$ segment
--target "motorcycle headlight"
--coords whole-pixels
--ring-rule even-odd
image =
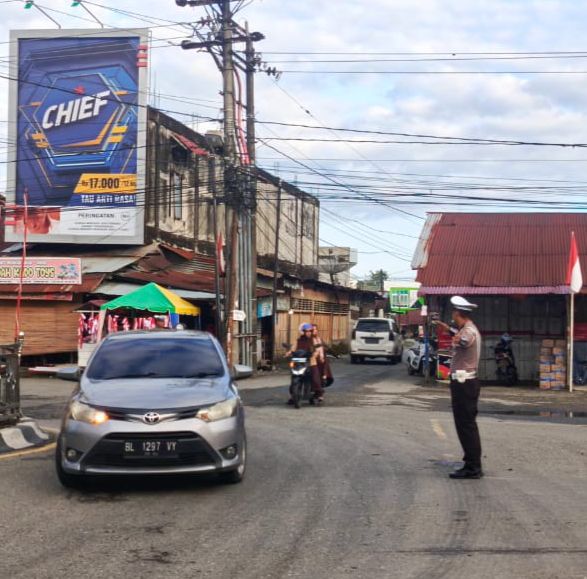
[[[103,411],[94,408],[76,400],[71,403],[69,414],[71,419],[95,425],[101,425],[109,419],[108,415]]]
[[[200,409],[195,417],[206,422],[213,422],[229,418],[236,415],[239,403],[239,399],[235,397],[226,400],[209,407]]]

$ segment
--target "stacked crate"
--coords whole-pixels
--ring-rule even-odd
[[[566,344],[566,340],[558,340],[546,339],[542,341],[540,353],[540,389],[544,389],[561,390],[565,388],[566,382],[566,369],[567,365]]]

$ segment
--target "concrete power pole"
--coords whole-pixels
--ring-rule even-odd
[[[230,0],[175,0],[178,6],[211,6],[214,17],[200,20],[194,34],[200,42],[186,40],[181,43],[183,49],[206,49],[212,56],[223,76],[224,125],[224,196],[226,207],[226,235],[227,259],[225,293],[225,349],[229,363],[240,362],[256,369],[256,325],[257,321],[256,300],[256,230],[255,218],[256,200],[254,74],[258,61],[252,44],[265,38],[260,32],[249,33],[248,27],[243,28],[233,21]],[[246,76],[247,139],[244,146],[240,127],[236,126],[236,106],[243,107],[240,82],[237,69],[244,72]],[[240,333],[236,333],[234,314],[235,309],[243,310],[245,316]],[[233,47],[236,42],[246,42],[245,58],[234,52]],[[209,26],[211,34],[205,35],[200,32],[200,27]],[[238,82],[239,91],[238,100],[235,91],[235,77]],[[247,166],[242,166],[243,159]]]
[[[224,175],[224,194],[227,201],[227,246],[229,250],[226,279],[227,283],[225,288],[226,294],[226,353],[229,364],[233,364],[235,360],[234,337],[234,313],[237,301],[237,265],[239,261],[239,219],[237,208],[240,197],[235,189],[237,184],[235,177],[239,159],[237,154],[235,116],[234,71],[232,43],[232,14],[230,6],[230,0],[222,0],[221,5],[222,49],[223,99],[224,151],[225,158]]]

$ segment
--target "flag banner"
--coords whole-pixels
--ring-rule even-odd
[[[571,293],[576,293],[580,292],[583,286],[583,280],[576,238],[574,232],[571,233],[571,242],[569,258],[567,270],[566,283],[570,288]]]

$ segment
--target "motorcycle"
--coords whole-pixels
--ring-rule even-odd
[[[290,392],[291,400],[295,408],[300,409],[302,401],[306,400],[313,404],[314,399],[311,387],[310,364],[311,353],[304,350],[297,350],[292,353],[289,364],[291,375]],[[290,345],[284,344],[283,346],[289,349]]]
[[[504,333],[494,348],[494,356],[496,364],[496,376],[499,383],[511,386],[515,385],[518,381],[518,377],[516,364],[512,346],[513,339],[509,334]]]
[[[409,375],[424,375],[424,364],[426,357],[426,345],[423,340],[419,340],[418,343],[408,350],[406,358],[407,369]],[[436,371],[437,357],[437,349],[435,343],[431,340],[428,345],[428,349],[429,371],[430,375],[434,375]]]

